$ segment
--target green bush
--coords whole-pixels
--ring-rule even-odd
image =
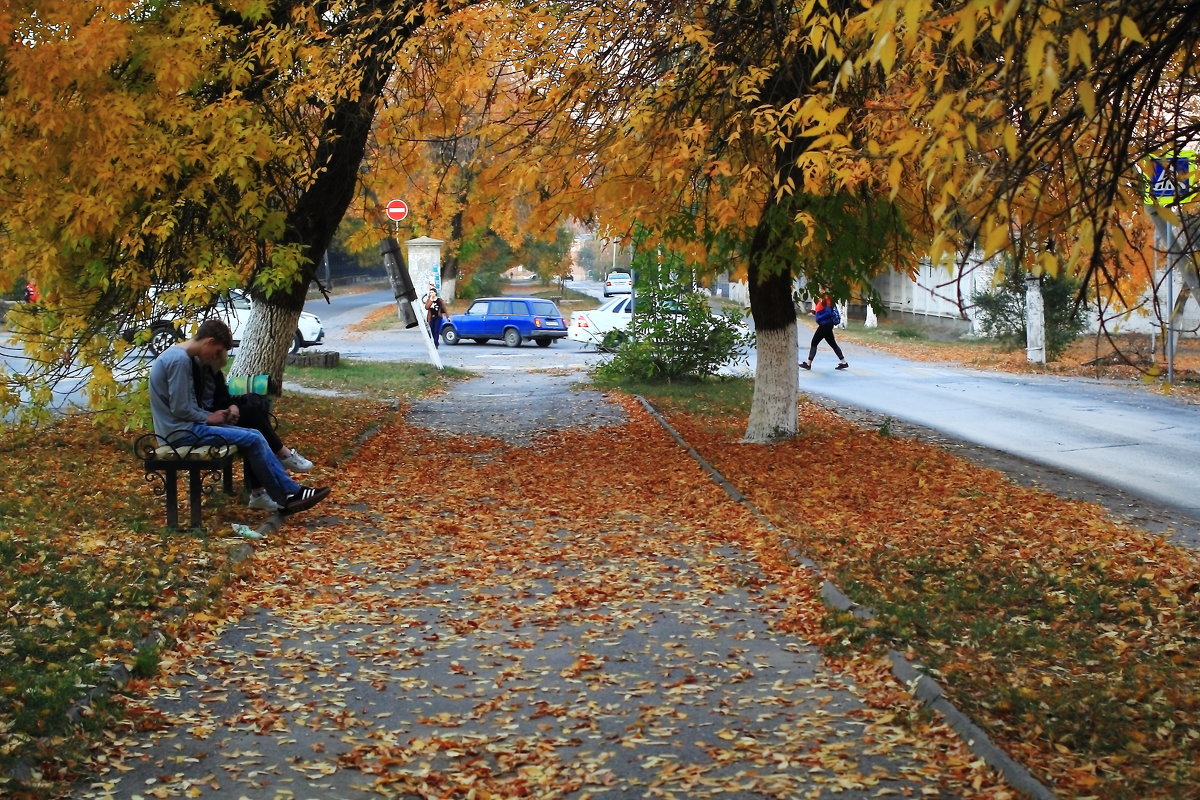
[[[705,297],[694,292],[679,293],[677,287],[657,288],[638,289],[633,319],[622,335],[609,334],[603,347],[611,352],[611,357],[597,367],[594,374],[602,380],[613,381],[625,380],[666,381],[687,377],[695,378],[714,375],[723,367],[743,360],[751,339],[735,314],[715,315]]]
[[[1027,338],[1025,323],[1026,272],[1018,266],[1006,268],[1003,280],[990,291],[977,293],[971,298],[980,311],[980,323],[983,335],[1011,349],[1026,347]],[[1075,303],[1080,283],[1070,276],[1043,276],[1042,291],[1044,308],[1046,357],[1049,362],[1057,360],[1073,340],[1087,329],[1087,321],[1083,313],[1077,313]]]
[[[500,273],[489,269],[480,269],[472,274],[468,280],[458,285],[457,292],[459,298],[466,300],[472,300],[482,297],[496,296],[502,294],[503,280]]]

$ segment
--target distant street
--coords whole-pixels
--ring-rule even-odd
[[[834,371],[836,361],[826,347],[820,351],[812,372],[800,372],[800,390],[937,430],[956,438],[1107,483],[1200,519],[1200,407],[1125,383],[991,372],[909,360],[848,345],[849,371]],[[416,330],[355,334],[346,329],[371,309],[393,304],[389,290],[337,298],[324,312],[313,303],[307,308],[325,319],[329,345],[347,357],[377,360],[426,360],[423,344]],[[527,346],[510,350],[501,344],[442,346],[439,352],[445,364],[475,371],[545,368],[584,369],[599,357],[590,350],[564,340],[544,349]],[[800,324],[801,349],[806,348],[812,327]],[[749,371],[752,375],[757,354],[751,352]]]
[[[376,331],[358,331],[353,328],[368,315],[383,310],[396,317],[396,305],[390,289],[374,289],[369,291],[334,295],[328,305],[322,300],[309,300],[304,310],[317,314],[321,319],[326,332],[326,344],[320,349],[337,350],[343,358],[373,361],[429,361],[421,327],[406,330],[400,327]],[[583,348],[579,343],[562,339],[543,349],[529,342],[518,348],[509,348],[499,339],[481,345],[469,342],[455,346],[441,345],[438,351],[444,365],[479,372],[536,369],[585,369],[600,357],[590,348]]]
[[[850,370],[835,372],[836,359],[823,344],[811,372],[800,372],[800,390],[940,431],[957,438],[1119,487],[1200,520],[1200,406],[1124,382],[992,372],[905,359],[844,344]],[[811,327],[800,331],[804,348],[811,333]]]
[[[847,345],[848,371],[834,371],[835,359],[823,345],[811,372],[800,372],[800,390],[936,430],[957,439],[1004,452],[1114,486],[1200,520],[1200,406],[1125,383],[991,372],[911,360]],[[373,311],[395,312],[395,303],[388,288],[363,291],[338,293],[330,303],[310,299],[305,308],[321,317],[326,333],[325,349],[338,351],[343,358],[380,361],[428,361],[420,328],[358,331],[353,327]],[[601,357],[590,348],[563,339],[544,349],[529,345],[510,349],[501,342],[439,347],[443,364],[479,373],[541,369],[584,371]],[[20,357],[9,347],[1,347],[0,356],[12,367],[19,367]],[[600,295],[600,284],[577,282],[573,288]],[[811,326],[802,322],[799,334],[803,351],[811,334]],[[752,375],[757,354],[751,352],[748,374]]]

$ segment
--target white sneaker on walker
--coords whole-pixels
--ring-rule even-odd
[[[256,493],[252,493],[249,499],[248,506],[250,509],[269,511],[273,512],[281,510],[282,506],[271,498],[264,490]]]
[[[280,459],[280,463],[286,468],[292,472],[301,473],[310,471],[313,466],[313,462],[305,458],[293,449],[286,458]]]

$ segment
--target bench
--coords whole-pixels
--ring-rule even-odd
[[[212,494],[212,485],[219,474],[222,489],[226,495],[233,495],[233,464],[239,457],[238,448],[232,444],[216,443],[199,445],[175,444],[161,444],[154,433],[146,433],[137,438],[133,446],[134,454],[143,461],[147,481],[156,484],[153,488],[154,494],[165,495],[166,524],[169,529],[180,530],[178,522],[178,476],[182,471],[188,474],[188,494],[191,529],[199,528],[201,524],[201,500],[203,494]]]

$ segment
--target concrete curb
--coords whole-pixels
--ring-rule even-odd
[[[1055,800],[1056,796],[1027,769],[991,741],[983,730],[947,699],[941,686],[899,651],[889,650],[892,673],[924,706],[937,712],[964,742],[969,749],[1000,775],[1013,788],[1036,800]],[[669,435],[694,459],[733,500],[743,505],[769,529],[778,531],[777,527],[693,448],[681,436],[651,402],[641,396],[636,396],[642,405]],[[814,572],[821,581],[820,593],[826,603],[837,610],[848,612],[858,618],[869,619],[875,615],[870,608],[855,603],[823,575],[823,571],[818,564],[802,554],[798,545],[789,538],[788,542],[793,560]]]

